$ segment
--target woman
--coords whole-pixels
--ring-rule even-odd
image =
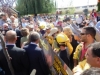
[[[28,41],[29,31],[30,30],[26,28],[22,28],[21,31],[21,33],[23,37],[21,39],[21,46],[22,48],[22,44],[27,41]]]

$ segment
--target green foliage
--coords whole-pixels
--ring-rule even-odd
[[[55,7],[54,2],[53,0],[17,0],[16,7],[16,8],[19,12],[21,15],[35,14],[46,13],[50,13],[54,11],[55,11]]]
[[[100,3],[99,1],[97,5],[98,7],[98,11],[100,11]]]
[[[75,12],[75,8],[73,7],[69,8],[68,8],[66,12],[66,14],[73,15]]]
[[[89,10],[88,9],[84,9],[83,11],[86,16],[88,16]]]

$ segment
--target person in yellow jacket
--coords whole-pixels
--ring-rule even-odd
[[[63,28],[63,32],[60,33],[58,35],[60,35],[61,34],[65,36],[66,39],[66,41],[64,41],[66,43],[66,47],[68,48],[69,51],[69,53],[71,55],[73,51],[73,48],[70,42],[72,41],[72,37],[71,36],[72,36],[72,32],[71,29],[69,27],[65,27]],[[57,42],[60,42],[59,40],[58,41],[56,40],[54,42],[53,45],[54,47],[53,48],[54,48],[54,50],[59,51],[59,47],[56,45],[57,44]],[[56,41],[57,41],[57,42]]]
[[[79,62],[79,64],[73,69],[74,75],[79,75],[86,70],[90,68],[90,66],[87,62],[86,59],[81,62]]]
[[[82,27],[81,35],[81,39],[82,43],[80,43],[77,47],[75,52],[74,53],[73,60],[74,58],[74,67],[76,67],[72,70],[75,72],[80,69],[83,71],[84,71],[84,67],[86,69],[84,65],[85,65],[88,63],[84,60],[86,60],[85,55],[88,49],[88,46],[95,42],[95,38],[94,40],[96,34],[96,30],[92,27],[84,27],[83,29]],[[77,69],[77,70],[76,71],[76,69]]]
[[[54,27],[55,28],[51,28],[50,31],[50,32],[46,38],[50,45],[52,46],[52,45],[57,34],[59,33],[58,28]]]

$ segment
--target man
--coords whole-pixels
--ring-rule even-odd
[[[83,72],[81,75],[100,75],[100,42],[97,42],[92,44],[88,47],[86,55],[86,59],[87,63],[91,66],[91,68]]]
[[[34,25],[32,24],[27,26],[29,26],[29,32],[33,32],[34,30]]]
[[[11,26],[12,30],[16,32],[17,35],[16,46],[20,48],[21,46],[20,47],[21,36],[22,38],[21,31],[16,27],[18,26],[14,23],[12,23]]]
[[[90,64],[91,67],[95,67],[100,68],[100,42],[97,42],[93,44],[88,47],[86,55],[87,63]]]
[[[74,62],[74,68],[75,66],[74,71],[75,73],[76,71],[79,72],[76,70],[79,70],[79,67],[82,71],[86,69],[85,66],[86,65],[85,56],[87,49],[87,47],[91,44],[95,42],[95,40],[96,30],[92,27],[84,27],[81,32],[81,39],[82,43],[80,43],[77,47],[75,52],[74,53],[74,58],[73,56]],[[88,69],[88,66],[87,67]]]
[[[99,22],[100,20],[100,11],[98,12],[97,13],[97,22]]]
[[[33,69],[36,69],[36,75],[49,75],[50,73],[49,68],[46,62],[45,57],[45,56],[42,49],[38,47],[37,43],[38,44],[39,43],[40,35],[36,32],[32,32],[32,34],[31,32],[29,36],[30,42],[31,43],[23,48],[26,50],[26,51],[28,55],[30,64],[30,70],[29,68],[30,72],[31,73]]]
[[[7,22],[7,15],[6,14],[2,14],[1,16],[0,23],[1,28],[5,22],[6,24]]]
[[[81,23],[83,22],[83,17],[80,13],[78,18],[76,18],[76,22],[77,26],[81,27]]]
[[[16,32],[11,30],[9,32],[8,30],[5,36],[5,39],[7,43],[6,46],[7,46],[7,50],[11,58],[11,63],[13,67],[15,74],[16,75],[29,75],[28,72],[29,67],[28,58],[24,49],[19,48],[15,46],[15,43],[17,39]],[[11,75],[11,73],[9,69],[7,61],[3,53],[3,51],[1,48],[0,53],[0,67],[5,71],[5,75]]]
[[[100,75],[100,68],[93,68],[95,67],[91,68],[83,72],[81,75]]]
[[[6,32],[10,30],[11,30],[8,26],[7,22],[6,24],[5,22],[2,27],[3,27],[1,31],[1,32],[5,37]]]
[[[18,27],[18,19],[13,16],[10,17],[11,23],[15,23]]]
[[[26,18],[22,18],[21,20],[22,24],[21,24],[23,28],[27,28],[25,27],[28,25],[25,19]]]

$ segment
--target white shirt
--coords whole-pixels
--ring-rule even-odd
[[[40,45],[35,43],[36,42],[31,42],[31,44],[34,44],[38,46]]]
[[[83,19],[82,21],[82,17],[78,17],[80,18],[76,18],[76,22],[79,24],[82,23]]]
[[[15,47],[15,44],[7,43],[5,44],[8,45],[14,45]]]

